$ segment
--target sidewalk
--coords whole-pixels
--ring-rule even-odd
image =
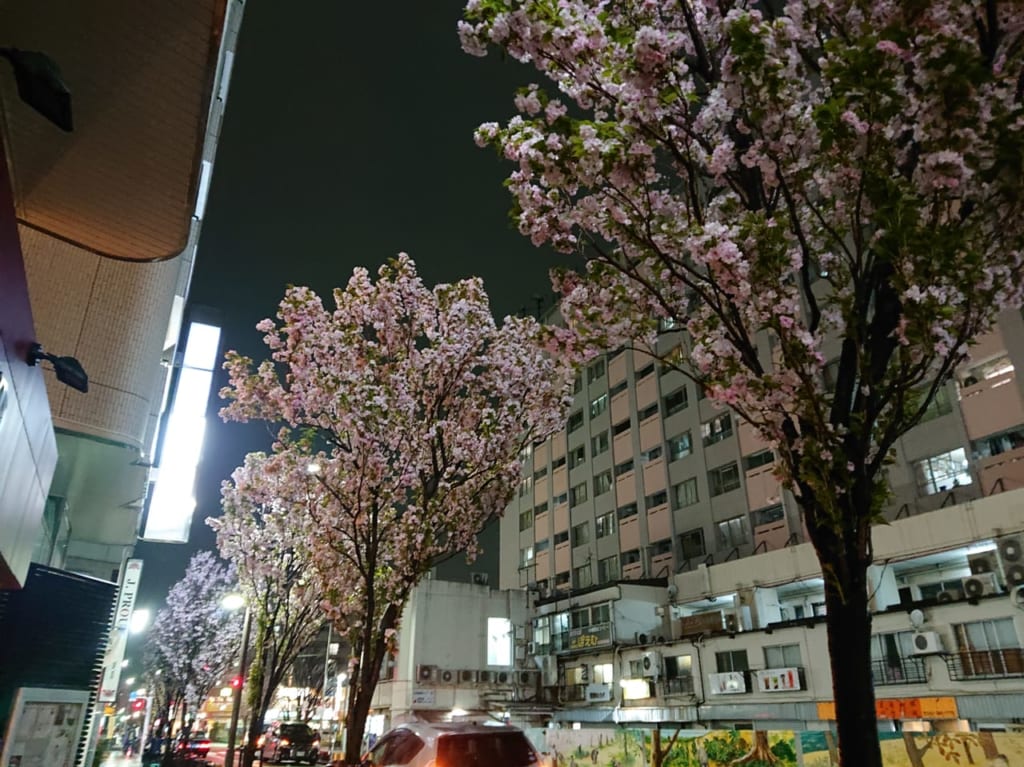
[[[137,754],[126,757],[120,750],[116,750],[110,752],[101,763],[101,767],[141,767],[141,756]]]

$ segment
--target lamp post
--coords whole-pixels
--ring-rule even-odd
[[[244,604],[245,608],[239,666],[239,683],[233,687],[232,710],[228,734],[227,751],[225,756],[224,767],[233,767],[237,728],[242,699],[242,691],[245,685],[245,679],[247,671],[248,651],[251,629],[251,611],[249,607],[239,595],[232,594],[225,598],[224,606],[229,609],[237,609]]]

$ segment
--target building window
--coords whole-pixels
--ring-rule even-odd
[[[601,454],[609,449],[610,443],[609,433],[606,430],[591,438],[591,453],[593,457]]]
[[[582,391],[583,385],[582,377],[578,375],[575,378],[573,384],[573,394],[578,394]]]
[[[547,512],[548,510],[548,503],[544,502],[535,506],[533,509],[534,516],[536,517]]]
[[[612,398],[621,393],[625,391],[628,387],[628,382],[624,380],[623,381],[611,387],[609,393]]]
[[[739,516],[717,523],[717,528],[718,544],[720,549],[731,549],[747,542],[748,538],[745,517]]]
[[[524,568],[532,565],[534,558],[534,550],[532,546],[520,548],[519,567]]]
[[[526,446],[520,450],[519,455],[520,462],[524,463],[532,457],[534,448],[532,444]]]
[[[739,488],[740,484],[738,464],[734,461],[713,469],[708,472],[709,487],[711,498]]]
[[[616,519],[615,512],[609,512],[597,517],[595,524],[596,538],[600,539],[614,533],[616,529]]]
[[[767,507],[751,512],[751,523],[755,528],[763,525],[772,523],[781,520],[785,517],[784,505],[778,504],[773,506]]]
[[[554,536],[554,542],[556,546],[565,543],[569,540],[569,531],[565,530],[557,533]]]
[[[645,497],[645,508],[649,510],[653,508],[667,504],[668,498],[667,491],[662,490]]]
[[[704,538],[704,533],[702,528],[696,528],[683,533],[679,537],[681,549],[682,557],[687,560],[706,556],[706,552]]]
[[[533,526],[533,509],[528,509],[519,513],[519,530],[524,531]]]
[[[567,432],[570,434],[582,427],[584,423],[584,416],[582,411],[578,411],[571,414],[568,420],[567,427]]]
[[[628,518],[637,515],[638,511],[638,507],[636,503],[632,503],[617,509],[617,516],[620,521]]]
[[[726,412],[702,424],[701,428],[703,443],[705,447],[723,440],[731,436],[733,432],[731,415]]]
[[[598,583],[605,583],[615,581],[619,579],[619,565],[618,556],[612,556],[598,560]]]
[[[557,458],[553,459],[552,466],[552,472],[566,465],[566,458],[564,455]]]
[[[663,399],[664,410],[666,417],[670,416],[687,408],[688,406],[688,395],[686,387],[684,386],[667,395]]]
[[[609,685],[613,683],[613,663],[599,663],[592,666],[592,680],[594,684],[602,684]]]
[[[582,464],[586,461],[586,455],[585,446],[581,445],[569,452],[569,468],[572,469]]]
[[[675,485],[672,488],[674,509],[680,509],[693,505],[699,502],[697,480],[693,477]]]
[[[986,677],[1018,677],[1024,675],[1024,653],[1015,629],[1013,618],[1008,617],[957,624],[953,625],[958,652],[947,657],[947,665],[954,679]]]
[[[553,505],[557,507],[558,506],[568,503],[568,493],[563,493],[554,497],[553,501]]]
[[[641,453],[641,462],[647,463],[661,458],[663,452],[662,447],[658,446]]]
[[[669,440],[669,449],[672,462],[688,456],[692,453],[692,442],[691,433],[688,431]]]
[[[488,617],[487,622],[487,661],[488,665],[511,667],[512,663],[512,631],[511,622],[508,618],[498,617]]]
[[[765,667],[770,669],[798,667],[802,666],[800,648],[798,644],[786,644],[782,645],[768,646],[764,647]]]
[[[595,497],[599,496],[609,491],[612,486],[612,474],[610,470],[607,470],[595,476],[593,480]]]
[[[573,587],[576,589],[584,589],[592,586],[592,577],[590,565],[589,563],[573,569]]]
[[[543,467],[543,468],[536,470],[533,475],[534,481],[541,479],[547,476],[548,471],[547,467]]]
[[[523,497],[528,493],[532,491],[533,485],[533,480],[532,475],[528,477],[524,477],[520,482],[518,496]]]
[[[749,471],[774,463],[774,453],[770,450],[763,450],[747,456],[743,459],[745,471]]]
[[[951,451],[915,462],[914,466],[919,490],[926,495],[950,490],[956,486],[969,485],[972,481],[964,448],[957,448]]]
[[[623,567],[629,566],[640,562],[640,553],[639,549],[634,549],[629,551],[623,552],[620,556],[621,563]]]
[[[572,528],[572,546],[577,547],[589,543],[590,539],[589,532],[589,522],[584,522],[576,525]]]
[[[638,421],[643,422],[658,415],[659,411],[658,404],[654,403],[638,412]]]
[[[652,362],[640,370],[636,374],[636,379],[641,380],[647,377],[653,373],[656,365]]]
[[[570,489],[569,493],[570,497],[570,505],[575,506],[585,502],[588,498],[587,486],[586,483],[580,483]]]
[[[591,419],[595,418],[606,411],[608,406],[608,394],[603,394],[590,402],[590,415]]]
[[[618,477],[630,472],[634,471],[634,462],[632,459],[618,464],[614,467],[615,476]]]
[[[564,590],[568,588],[571,582],[571,576],[569,572],[564,572],[555,574],[554,585],[556,590]]]
[[[732,650],[732,651],[715,652],[716,666],[718,673],[737,672],[744,672],[749,670],[749,665],[746,650]]]
[[[692,656],[687,655],[664,656],[665,672],[668,692],[677,693],[687,693],[693,691],[693,681]]]
[[[944,385],[937,390],[932,400],[923,413],[920,423],[923,423],[944,415],[950,414],[953,408],[948,386]],[[921,392],[922,396],[926,393],[927,389]]]
[[[913,655],[913,632],[908,631],[880,633],[871,637],[871,660],[873,681],[875,685],[920,683],[927,681],[926,671],[923,659]]]
[[[550,548],[550,539],[545,538],[535,543],[535,556],[540,553],[546,551]]]
[[[612,430],[613,434],[617,436],[629,430],[630,426],[630,421],[627,419],[615,425],[614,424]]]
[[[602,358],[590,365],[587,371],[587,376],[588,384],[592,383],[605,375],[606,367],[605,360]]]

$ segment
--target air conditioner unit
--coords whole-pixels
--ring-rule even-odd
[[[434,665],[426,665],[422,664],[417,667],[417,681],[422,682],[432,682],[436,681],[438,668]]]
[[[533,670],[518,670],[515,674],[517,685],[521,687],[534,688],[539,680],[539,671]]]
[[[944,652],[941,637],[936,631],[922,631],[914,634],[912,641],[913,647],[910,654],[917,656],[940,654]]]
[[[557,686],[558,682],[558,668],[556,656],[548,654],[535,657],[535,661],[540,672],[542,685],[549,687]]]
[[[997,540],[997,550],[1007,588],[1024,585],[1024,536],[1015,535],[1013,536],[1003,536]]]
[[[963,578],[962,585],[965,598],[970,599],[986,596],[997,593],[998,589],[995,572],[984,572]]]
[[[492,684],[494,680],[494,672],[487,670],[482,670],[478,672],[478,679],[479,683],[484,684]]]
[[[455,682],[456,676],[455,670],[445,669],[439,671],[437,677],[439,681],[445,684],[451,684]]]
[[[950,603],[958,600],[962,598],[962,594],[960,592],[951,590],[941,590],[936,596],[936,601],[939,603]]]
[[[480,586],[487,586],[489,581],[489,577],[487,573],[483,572],[472,572],[471,575],[472,584]]]
[[[512,673],[509,671],[499,671],[494,674],[494,680],[497,684],[506,685],[512,683]]]
[[[972,555],[968,557],[968,564],[972,575],[977,575],[996,572],[998,565],[998,560],[994,551],[989,551]]]
[[[1011,603],[1020,609],[1024,610],[1024,585],[1017,586],[1012,589],[1009,594]]]
[[[662,657],[660,652],[654,651],[649,651],[644,653],[641,662],[642,672],[645,677],[652,677],[657,678],[662,675]]]
[[[464,669],[459,671],[459,682],[464,683],[474,683],[478,681],[478,670],[472,670]]]

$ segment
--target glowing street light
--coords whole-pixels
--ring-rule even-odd
[[[133,634],[137,634],[145,631],[148,626],[151,616],[151,610],[142,608],[144,609],[135,609],[132,613],[129,624],[129,632]]]

